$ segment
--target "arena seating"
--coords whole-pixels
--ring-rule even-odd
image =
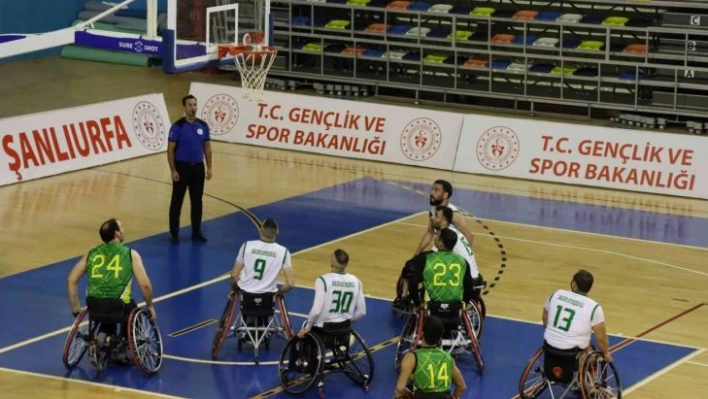
[[[650,2],[583,0],[578,1],[484,2],[452,0],[442,3],[401,0],[343,0],[313,1],[287,0],[272,3],[276,15],[275,42],[280,48],[279,60],[270,75],[335,81],[344,78],[353,83],[373,84],[392,93],[402,89],[423,96],[427,93],[441,93],[482,98],[509,98],[529,102],[636,112],[652,115],[671,115],[700,118],[708,105],[708,1],[654,1]]]

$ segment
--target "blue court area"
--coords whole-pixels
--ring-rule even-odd
[[[253,223],[244,213],[238,212],[206,222],[203,228],[211,240],[205,245],[184,241],[178,246],[169,245],[166,233],[129,243],[142,253],[152,280],[156,297],[182,292],[156,303],[166,357],[160,374],[152,377],[144,377],[134,367],[113,366],[99,379],[86,357],[73,371],[67,371],[61,361],[61,353],[68,328],[72,323],[65,286],[66,277],[76,258],[0,280],[0,312],[7,321],[0,333],[0,367],[9,368],[193,398],[249,398],[278,387],[276,366],[270,363],[278,359],[285,342],[274,340],[269,350],[262,349],[260,366],[237,364],[252,361],[253,351],[247,345],[239,352],[234,339],[228,340],[217,363],[210,362],[211,341],[216,328],[216,323],[173,338],[168,334],[220,316],[230,287],[224,279],[193,289],[188,288],[219,277],[230,270],[240,243],[257,236]],[[411,215],[427,209],[427,198],[399,186],[371,179],[360,179],[251,209],[258,218],[274,217],[279,221],[282,234],[278,240],[294,253]],[[486,365],[485,374],[480,377],[471,358],[460,358],[459,363],[470,389],[465,398],[508,399],[515,395],[518,379],[528,360],[541,343],[543,330],[540,325],[490,317],[487,321],[481,343]],[[371,392],[365,393],[343,376],[334,375],[326,379],[327,397],[370,398],[392,397],[396,376],[393,365],[396,344],[384,344],[400,334],[404,321],[392,315],[389,301],[367,298],[368,315],[356,328],[370,347],[378,348],[374,355],[376,370]],[[625,389],[693,352],[692,348],[637,341],[614,353]],[[514,214],[535,213],[532,207],[538,200],[509,196],[500,200],[500,195],[459,190],[454,195],[459,205],[481,217],[508,220]],[[293,326],[298,329],[312,302],[313,290],[298,287],[285,298]],[[10,350],[6,347],[52,332],[57,333]],[[505,218],[494,210],[516,202],[519,208],[506,208]],[[487,299],[490,313],[494,314],[494,290]],[[328,260],[322,259],[322,273],[328,271]],[[317,397],[317,390],[313,389],[306,397]],[[277,393],[272,397],[288,397],[286,393]],[[621,337],[613,337],[611,344],[621,341]],[[183,232],[185,238],[189,233],[188,226]],[[429,188],[424,185],[419,188],[427,192]],[[137,289],[134,297],[141,299]]]

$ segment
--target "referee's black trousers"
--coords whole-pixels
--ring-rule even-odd
[[[183,202],[187,189],[189,189],[191,208],[191,219],[192,235],[201,233],[202,207],[202,199],[205,181],[205,167],[203,162],[194,164],[179,161],[175,161],[175,168],[179,175],[179,181],[173,181],[173,186],[169,217],[170,231],[173,236],[177,236],[179,231],[180,217]]]

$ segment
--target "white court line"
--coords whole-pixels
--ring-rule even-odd
[[[708,367],[708,364],[706,363],[697,362],[691,361],[686,361],[687,364],[697,365],[699,366]]]
[[[174,355],[163,354],[164,358],[187,362],[202,364],[221,365],[246,366],[254,366],[257,364],[254,362],[219,361],[213,360],[208,360],[193,358],[191,358]],[[302,318],[306,319],[308,315],[303,313],[293,312],[287,311],[288,315]],[[262,366],[277,365],[279,364],[279,361],[261,361],[258,365]],[[276,313],[280,313],[277,310]]]
[[[475,236],[505,239],[512,241],[528,242],[529,243],[540,244],[562,248],[583,250],[601,253],[610,255],[619,256],[654,264],[671,268],[708,277],[708,273],[659,261],[634,256],[623,253],[601,249],[568,245],[551,243],[549,242],[533,240],[497,235],[484,234],[476,233]],[[399,224],[421,227],[427,227],[427,225],[399,222]]]
[[[676,361],[670,365],[659,371],[643,379],[629,388],[623,391],[623,396],[627,395],[654,380],[674,369],[683,363],[688,361],[693,358],[699,355],[705,351],[705,349],[701,349],[690,354]],[[620,376],[621,378],[621,372],[619,372]]]
[[[708,251],[708,247],[703,247],[659,241],[655,241],[622,236],[598,233],[552,227],[530,224],[499,220],[491,219],[484,219],[480,218],[478,219],[490,222],[517,225],[536,228],[545,229],[562,232],[570,232],[580,234],[609,238],[633,241],[637,242],[661,245],[679,247],[703,251]],[[467,215],[468,218],[478,218],[475,216]]]
[[[333,243],[351,238],[382,228],[419,215],[424,212],[406,216],[396,220],[389,222],[364,230],[336,239],[311,247],[302,250],[291,254],[293,256],[301,254],[329,245]],[[153,303],[160,302],[196,290],[200,289],[227,279],[230,277],[230,271],[221,276],[168,294],[154,298]],[[0,349],[1,354],[17,349],[54,336],[67,333],[71,330],[72,326],[68,326],[12,345]],[[140,302],[138,306],[144,306],[146,302]]]
[[[107,388],[112,390],[116,393],[123,392],[128,392],[169,399],[185,399],[182,397],[174,396],[165,394],[131,388],[100,383],[89,381],[56,376],[36,373],[0,367],[0,372],[5,372],[42,378],[61,381],[64,383],[69,382],[103,388]]]

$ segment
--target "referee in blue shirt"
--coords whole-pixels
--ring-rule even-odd
[[[167,155],[173,182],[173,188],[169,214],[169,225],[172,243],[179,243],[179,221],[183,202],[187,189],[190,191],[192,239],[201,242],[208,241],[201,230],[202,210],[202,199],[205,181],[211,179],[212,154],[209,127],[206,122],[196,117],[197,101],[194,96],[188,95],[181,100],[185,110],[185,116],[174,123],[169,132]],[[206,161],[206,170],[203,162]]]

